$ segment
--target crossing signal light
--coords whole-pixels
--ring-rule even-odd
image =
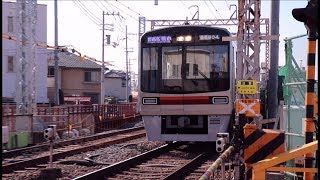
[[[307,6],[304,8],[296,8],[292,10],[292,14],[293,16],[296,20],[304,23],[308,31],[313,31],[317,32],[317,28],[318,22],[317,18],[318,8],[317,0],[309,0]]]

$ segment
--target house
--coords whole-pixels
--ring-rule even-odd
[[[95,62],[89,59],[80,60],[80,57],[72,53],[68,52],[59,52],[58,55],[58,87],[62,90],[64,97],[76,96],[85,97],[91,97],[92,104],[100,104],[101,86],[101,66]],[[50,102],[54,102],[54,52],[52,49],[48,62],[48,95]]]
[[[16,2],[6,2],[2,1],[2,35],[10,36],[13,39],[2,39],[2,99],[8,102],[14,102],[14,97],[16,97],[16,84],[17,86],[16,77],[18,72],[17,55],[17,41],[13,40],[17,37],[17,25],[16,6]],[[47,57],[46,48],[36,47],[35,51],[36,55],[35,61],[36,65],[36,78],[35,82],[36,92],[36,97],[35,101],[38,103],[48,103],[47,92],[47,76],[46,78],[47,70]],[[47,5],[37,4],[37,22],[35,30],[36,43],[47,44]]]
[[[126,89],[127,89],[127,90],[127,96],[131,95],[131,89],[130,76],[128,76],[128,88],[127,88],[126,87],[126,74],[124,71],[118,70],[107,70],[105,74],[104,85],[105,83],[105,97],[112,96],[110,97],[114,97],[119,101],[125,101],[126,99]]]

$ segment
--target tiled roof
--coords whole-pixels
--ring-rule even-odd
[[[80,57],[74,54],[67,52],[59,52],[58,55],[59,60],[58,63],[59,67],[76,68],[84,68],[97,69],[101,69],[101,65],[98,64],[88,59],[80,60]],[[54,66],[54,59],[53,61],[52,59],[48,61],[48,66]]]
[[[120,70],[110,70],[105,73],[105,77],[112,78],[126,78],[126,73],[124,71]],[[130,75],[129,74],[128,79],[130,79]]]

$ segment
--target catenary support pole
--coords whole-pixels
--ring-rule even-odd
[[[278,74],[279,44],[279,40],[271,40],[270,47],[270,62],[269,77],[268,81],[269,81],[267,89],[268,105],[268,118],[276,118],[277,116],[278,104],[278,97],[277,93],[278,87]],[[279,35],[279,18],[280,0],[271,0],[271,35]]]
[[[55,105],[59,105],[59,88],[58,84],[59,76],[58,61],[59,63],[58,54],[58,8],[57,1],[59,0],[54,0],[54,15],[55,31],[54,30],[55,38],[55,42],[54,59],[54,101]]]
[[[102,58],[101,73],[101,91],[100,100],[100,104],[104,104],[105,93],[104,90],[104,70],[105,72],[104,63],[104,50],[105,52],[104,48],[105,44],[104,43],[105,36],[104,32],[105,28],[104,16],[105,14],[103,10],[102,28]]]

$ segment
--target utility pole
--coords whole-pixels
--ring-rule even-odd
[[[103,14],[102,30],[102,59],[101,74],[101,88],[100,103],[103,104],[104,104],[105,93],[104,92],[104,70],[105,72],[104,63],[104,48],[105,44],[104,41],[105,37],[104,33],[105,27],[104,16],[105,14],[103,10],[103,12],[102,16]]]
[[[128,102],[128,47],[127,43],[128,39],[127,28],[127,24],[126,26],[126,30],[125,28],[126,32],[126,38],[125,36],[126,42],[126,94],[125,92],[126,96],[126,102]]]
[[[113,31],[113,24],[106,24],[112,26],[110,29],[110,27],[106,29],[105,26],[106,25],[105,22],[104,16],[107,15],[107,16],[111,15],[114,16],[118,16],[122,18],[124,18],[118,13],[114,13],[114,12],[110,14],[109,12],[105,13],[103,10],[102,16],[103,14],[102,31],[102,58],[101,75],[101,91],[100,100],[101,104],[104,104],[105,93],[104,82],[105,62],[104,56],[105,52],[104,48],[105,44],[105,33],[103,32],[106,30]],[[108,36],[107,44],[110,45],[110,35],[106,35],[107,36]]]
[[[269,81],[267,89],[268,105],[268,118],[270,119],[275,118],[277,117],[278,109],[278,86],[278,70],[279,48],[279,40],[271,40],[270,47],[270,62],[269,77],[268,81]],[[271,3],[271,35],[279,35],[279,16],[280,0],[272,0]]]
[[[59,62],[58,55],[58,12],[57,8],[58,8],[57,4],[57,0],[54,0],[54,16],[55,30],[54,35],[55,33],[55,41],[54,58],[54,101],[55,105],[59,105],[59,94],[58,79],[59,75],[58,68],[58,60]]]
[[[131,52],[133,52],[133,50],[130,50],[129,52],[128,48],[128,35],[132,35],[136,35],[137,34],[130,33],[128,34],[127,29],[127,24],[126,26],[126,33],[125,31],[126,35],[125,37],[126,41],[126,45],[125,49],[126,55],[126,102],[128,102],[128,95],[129,97],[128,92],[128,88],[129,84],[128,81],[129,83],[128,78],[129,80],[128,76],[128,72],[129,74],[128,69],[129,64],[128,60],[129,62],[128,53]]]

